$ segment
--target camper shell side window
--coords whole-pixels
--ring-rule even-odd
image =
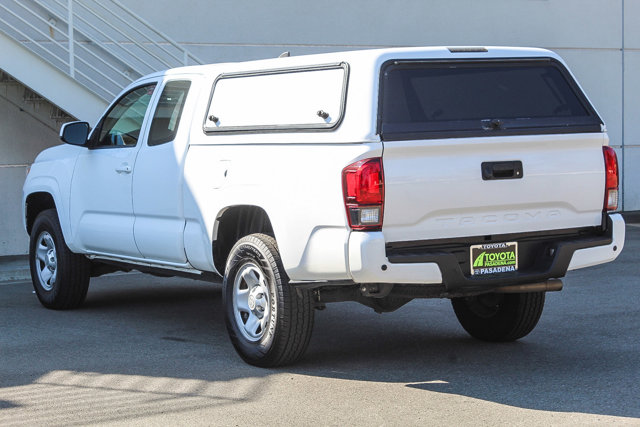
[[[259,71],[221,74],[214,82],[207,112],[203,126],[204,133],[229,132],[302,131],[334,130],[339,126],[344,116],[349,69],[347,63],[337,63],[299,68],[289,68]]]

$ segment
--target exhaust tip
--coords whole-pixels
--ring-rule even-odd
[[[548,292],[561,291],[563,287],[563,283],[561,279],[550,279],[544,282],[528,284],[518,285],[511,285],[499,288],[494,291],[497,293],[518,293],[541,292]]]

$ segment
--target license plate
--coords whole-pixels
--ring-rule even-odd
[[[493,243],[474,245],[470,247],[470,256],[471,274],[476,275],[495,274],[513,272],[518,271],[518,246],[517,242],[509,242],[505,243]]]

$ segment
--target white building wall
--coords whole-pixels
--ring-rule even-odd
[[[607,124],[612,145],[618,152],[623,174],[623,210],[640,210],[640,110],[640,0],[325,0],[321,1],[279,0],[268,2],[240,0],[119,0],[153,26],[185,46],[195,55],[208,62],[238,61],[274,57],[287,50],[293,55],[343,50],[393,46],[458,45],[506,45],[544,47],[556,51],[565,59]],[[0,229],[0,255],[26,253],[26,235],[20,228],[19,209],[10,207],[19,202],[17,198],[24,176],[24,166],[34,159],[33,146],[44,147],[59,143],[55,130],[42,128],[4,102],[0,119],[0,195],[4,200],[3,218]]]
[[[640,172],[635,165],[640,164],[640,18],[640,0],[329,0],[319,1],[281,0],[266,2],[240,0],[190,0],[186,1],[120,0],[127,6],[205,61],[218,62],[258,59],[276,56],[286,50],[293,55],[342,50],[392,46],[450,45],[505,45],[542,47],[556,51],[565,59],[607,124],[611,143],[618,151],[624,175],[624,210],[640,210]]]
[[[640,25],[640,0],[626,0],[624,4],[624,73],[623,104],[622,108],[624,128],[624,188],[626,192],[624,198],[624,208],[628,210],[640,210],[640,204]]]

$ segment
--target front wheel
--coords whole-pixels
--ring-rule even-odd
[[[264,367],[272,367],[293,363],[302,356],[309,343],[313,327],[314,313],[310,291],[298,290],[290,286],[280,258],[276,242],[272,237],[262,234],[252,234],[239,240],[232,249],[228,259],[223,284],[223,300],[227,330],[237,352],[248,364]]]
[[[39,300],[43,306],[53,309],[69,309],[79,307],[86,297],[90,278],[90,263],[84,256],[76,254],[70,251],[65,242],[55,208],[42,211],[36,218],[31,231],[29,253],[31,275],[34,289]]]
[[[535,328],[542,313],[545,299],[545,292],[538,292],[534,293],[520,293],[510,294],[492,293],[469,297],[453,298],[452,303],[455,313],[462,327],[473,337],[484,341],[501,342],[514,341],[527,335]]]

